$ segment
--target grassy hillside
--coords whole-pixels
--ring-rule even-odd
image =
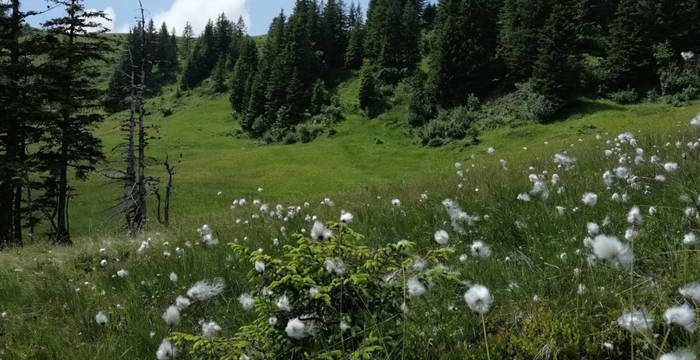
[[[164,175],[156,159],[184,155],[175,180],[171,228],[162,228],[153,221],[149,233],[130,240],[118,234],[121,219],[112,209],[120,189],[97,174],[79,185],[71,204],[72,228],[78,239],[73,248],[52,248],[42,243],[0,253],[0,359],[91,359],[152,358],[162,339],[175,331],[199,334],[199,319],[218,321],[224,337],[232,337],[240,326],[255,319],[254,311],[244,311],[236,300],[241,293],[258,291],[244,278],[253,265],[233,254],[226,244],[235,241],[273,256],[282,256],[286,251],[272,243],[277,237],[283,246],[294,244],[291,234],[313,226],[304,217],[314,215],[324,221],[337,220],[341,207],[356,215],[352,227],[366,236],[362,243],[374,248],[406,239],[416,242],[415,257],[439,246],[431,238],[438,228],[449,231],[452,254],[443,265],[462,281],[487,285],[495,297],[486,328],[492,358],[610,358],[629,358],[630,336],[615,323],[622,312],[634,306],[647,308],[657,321],[652,333],[664,335],[660,317],[667,306],[682,302],[677,287],[697,280],[700,253],[682,244],[683,235],[698,228],[698,220],[682,215],[698,194],[698,153],[683,146],[700,135],[687,124],[700,108],[697,101],[682,109],[660,104],[621,106],[604,101],[582,100],[573,116],[560,123],[504,128],[483,134],[477,147],[456,143],[436,150],[417,146],[404,133],[405,107],[399,106],[371,121],[353,111],[358,84],[352,79],[338,89],[348,117],[332,138],[325,135],[308,144],[261,146],[252,140],[236,138],[227,97],[193,93],[177,99],[168,95],[150,101],[148,122],[156,127],[149,148],[152,176]],[[464,285],[429,284],[424,271],[410,270],[430,288],[424,296],[410,299],[407,321],[411,334],[396,340],[413,349],[408,358],[486,358],[479,319],[463,302]],[[591,250],[583,247],[587,221],[600,223],[602,233],[624,237],[626,215],[632,205],[640,205],[646,220],[633,247],[637,260],[632,271],[601,260],[595,267],[585,264]],[[170,329],[161,318],[164,310],[197,281],[221,276],[227,286],[222,294],[182,311],[182,323]],[[489,217],[462,234],[453,230],[441,200],[453,197],[466,212]],[[546,174],[547,183],[554,172],[561,176],[560,186],[550,185],[551,197],[524,202],[515,199],[532,188],[527,174]],[[639,177],[640,189],[627,186],[623,179],[607,190],[602,181],[602,172],[617,167],[619,157],[630,156],[626,164]],[[256,198],[265,203],[301,206],[300,213],[286,220],[262,215],[251,203]],[[119,121],[125,114],[116,114],[97,129],[107,150],[120,143]],[[664,351],[681,346],[700,351],[698,335],[674,329]],[[633,132],[644,151],[645,164],[633,165],[635,148],[625,144],[615,145],[614,138],[621,132]],[[633,337],[638,358],[654,358],[661,341]],[[666,173],[661,166],[649,163],[651,154],[680,164],[680,171],[667,174],[667,182],[654,181],[654,176]],[[212,247],[203,245],[195,229],[208,223],[221,243]],[[551,160],[561,150],[578,159],[572,170],[559,169]],[[469,248],[475,240],[483,240],[494,252],[488,260],[472,256]],[[580,202],[583,192],[598,192],[599,204],[590,208]],[[97,325],[94,316],[101,310],[108,316],[107,326]],[[455,176],[454,162],[463,162],[465,178]],[[613,192],[630,196],[625,204],[611,200]],[[246,198],[249,205],[228,209],[234,199]],[[172,106],[176,113],[164,118],[157,109]],[[335,207],[318,205],[325,196],[335,200]],[[136,253],[142,241],[149,241],[150,247],[142,254]],[[119,167],[117,153],[108,155],[111,166]],[[650,205],[659,209],[655,216],[646,216]],[[390,206],[393,198],[402,200],[400,208]],[[603,156],[604,149],[615,149],[615,156]],[[176,284],[168,279],[170,272],[179,275]],[[564,215],[558,216],[555,206],[566,207]],[[123,278],[115,274],[122,269],[129,271]],[[578,294],[579,283],[588,289]]]

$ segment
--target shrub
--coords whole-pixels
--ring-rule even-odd
[[[639,96],[637,92],[634,88],[628,88],[625,90],[621,90],[614,92],[610,93],[608,96],[611,100],[619,104],[631,104],[635,103],[639,101]]]
[[[247,276],[249,288],[254,291],[256,321],[241,327],[233,339],[208,339],[200,336],[176,333],[171,337],[178,347],[187,349],[194,358],[219,358],[236,359],[244,355],[253,358],[288,358],[294,352],[299,358],[326,359],[344,357],[355,359],[381,358],[383,354],[394,353],[402,347],[407,351],[416,350],[422,345],[404,339],[404,326],[412,326],[412,319],[401,310],[405,305],[410,307],[415,298],[405,296],[406,278],[413,277],[428,283],[439,282],[459,285],[459,280],[452,274],[443,269],[437,268],[417,274],[411,268],[413,243],[406,241],[374,250],[358,245],[364,237],[341,223],[328,223],[333,235],[328,241],[319,241],[297,234],[295,245],[286,245],[281,258],[276,258],[236,244],[229,244],[236,255],[250,262],[251,269]],[[430,251],[423,258],[430,267],[445,262],[453,250],[444,248]],[[302,324],[297,338],[290,337],[286,328],[291,321]],[[278,298],[283,295],[288,299],[289,309],[281,309],[276,305]],[[259,273],[252,269],[254,262],[265,263],[265,272]]]
[[[464,106],[460,106],[448,111],[442,111],[438,114],[437,118],[431,121],[418,130],[418,135],[422,144],[433,147],[440,146],[453,140],[460,140],[465,138],[468,133],[472,136],[473,142],[478,135],[478,132],[468,132],[475,123],[478,117],[478,113]]]

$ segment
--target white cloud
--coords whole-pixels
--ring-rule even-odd
[[[109,32],[114,32],[114,24],[116,20],[116,12],[112,7],[108,7],[101,11],[103,11],[109,20],[102,18],[94,18],[90,20],[94,22],[109,30]],[[95,12],[100,10],[94,9],[87,9],[86,12]]]
[[[159,13],[154,16],[154,21],[158,27],[162,22],[166,22],[169,28],[175,27],[179,35],[188,21],[191,23],[195,35],[199,36],[204,29],[208,20],[211,19],[215,21],[219,14],[224,13],[229,20],[235,21],[241,15],[248,24],[249,20],[248,10],[245,5],[246,0],[174,0],[173,4],[167,11]]]

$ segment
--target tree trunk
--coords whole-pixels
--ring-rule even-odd
[[[137,95],[139,116],[138,123],[138,169],[137,192],[137,214],[136,218],[138,230],[144,230],[147,224],[147,195],[145,169],[146,130],[144,125],[145,108],[144,103],[145,77],[147,61],[147,48],[145,28],[146,27],[143,6],[139,0],[142,24],[141,31],[141,46],[143,55],[141,59],[140,70],[140,82]]]
[[[57,217],[57,227],[55,237],[55,242],[64,245],[71,245],[72,243],[68,229],[67,206],[68,189],[67,180],[67,160],[66,158],[67,154],[64,146],[61,150],[61,160],[59,173]]]

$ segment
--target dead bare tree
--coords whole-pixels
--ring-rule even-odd
[[[166,187],[165,196],[163,206],[163,217],[161,217],[161,198],[158,186],[161,182],[159,181],[155,183],[154,193],[156,197],[157,201],[157,218],[159,223],[163,224],[167,226],[169,223],[169,213],[170,201],[172,193],[173,183],[173,178],[176,173],[176,168],[178,164],[182,162],[182,154],[180,154],[179,158],[176,164],[171,164],[169,161],[169,157],[166,153],[166,158],[163,164],[165,168],[168,175],[168,181]]]

